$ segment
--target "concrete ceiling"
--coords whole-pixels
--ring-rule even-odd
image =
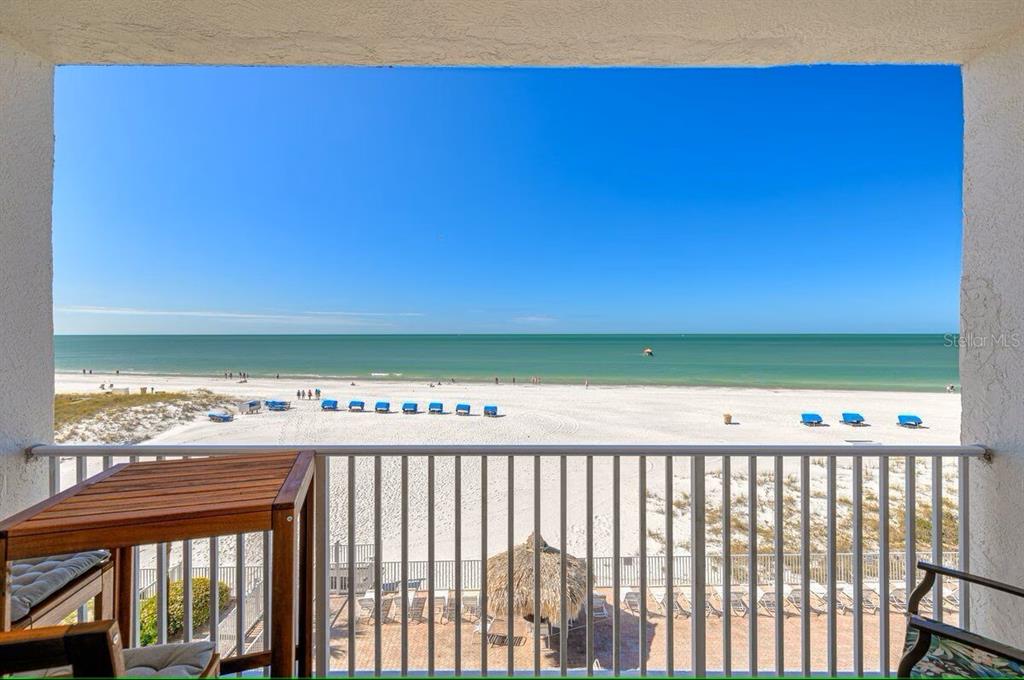
[[[376,0],[0,0],[0,35],[54,63],[340,64],[509,65],[756,65],[833,62],[928,62],[961,63],[1024,26],[1024,0]]]

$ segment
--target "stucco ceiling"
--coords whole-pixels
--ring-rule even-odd
[[[349,0],[0,0],[0,34],[54,63],[344,64],[719,65],[837,62],[961,62],[1024,26],[1024,0]]]

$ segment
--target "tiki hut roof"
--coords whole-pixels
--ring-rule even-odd
[[[534,609],[534,537],[532,533],[527,541],[513,549],[513,579],[512,584],[514,613],[521,617],[532,616]],[[558,624],[560,616],[560,585],[561,553],[540,538],[540,607],[541,617]],[[487,582],[488,610],[498,616],[507,615],[508,569],[508,551],[487,559]],[[578,617],[586,601],[586,561],[566,554],[566,573],[567,615],[570,620]]]

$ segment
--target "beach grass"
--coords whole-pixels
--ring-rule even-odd
[[[56,429],[94,417],[102,413],[140,406],[146,406],[158,404],[178,404],[194,400],[196,395],[183,392],[158,392],[145,394],[79,393],[57,394],[54,399],[54,424]]]

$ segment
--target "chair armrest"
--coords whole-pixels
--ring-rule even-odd
[[[1024,598],[1024,588],[1002,583],[983,577],[975,575],[955,569],[922,561],[919,561],[917,567],[928,575],[929,573],[947,576]]]
[[[38,671],[61,666],[72,665],[75,676],[96,677],[113,677],[123,674],[124,670],[119,630],[116,622],[107,620],[70,625],[46,627],[0,633],[0,675],[22,672]]]
[[[1024,664],[1024,651],[996,641],[988,639],[971,632],[917,615],[911,615],[908,621],[908,627],[918,631],[918,638],[914,645],[900,661],[897,673],[898,677],[909,677],[915,664],[924,657],[930,647],[932,636],[952,640],[977,649]]]

